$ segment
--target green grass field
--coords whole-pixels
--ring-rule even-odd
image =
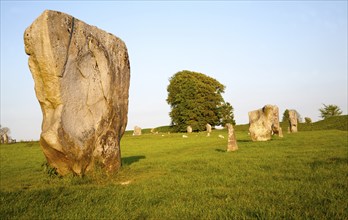
[[[127,131],[121,142],[123,167],[120,172],[113,176],[105,176],[100,172],[88,177],[68,177],[62,178],[50,174],[43,164],[45,160],[38,143],[22,143],[0,146],[0,173],[1,181],[0,202],[0,219],[348,219],[348,131],[336,130],[301,131],[294,134],[285,133],[282,139],[276,137],[270,142],[251,142],[246,132],[236,129],[239,151],[226,153],[227,139],[218,138],[218,134],[227,137],[227,130],[214,130],[210,138],[204,133],[196,133],[188,134],[188,138],[182,138],[182,134],[171,133],[147,134],[140,136],[133,136]]]

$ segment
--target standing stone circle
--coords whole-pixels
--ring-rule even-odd
[[[227,150],[228,152],[233,151],[239,150],[238,149],[238,147],[235,135],[234,129],[232,125],[233,124],[227,123],[226,126],[228,130],[228,143]]]
[[[43,113],[42,132],[40,138],[40,145],[49,164],[55,168],[59,174],[64,175],[71,173],[78,175],[83,175],[94,168],[97,164],[102,166],[106,172],[115,172],[121,167],[120,139],[124,133],[127,122],[130,75],[130,67],[127,49],[124,42],[111,34],[83,22],[69,15],[55,11],[46,10],[27,28],[24,34],[25,51],[29,56],[29,65],[35,84],[35,91]]]
[[[289,110],[289,122],[290,132],[293,133],[294,133],[298,131],[297,124],[297,114],[295,110]]]
[[[142,129],[140,127],[136,126],[134,128],[133,134],[134,136],[138,136],[142,134]]]
[[[192,127],[191,126],[187,126],[187,133],[192,133]]]
[[[272,134],[277,134],[281,137],[283,136],[282,131],[279,124],[279,110],[277,106],[273,105],[266,105],[261,109],[256,110],[248,113],[249,117],[249,130],[252,141],[266,141],[271,139]]]

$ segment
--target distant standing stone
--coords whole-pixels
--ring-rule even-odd
[[[279,129],[278,136],[281,138],[283,138],[283,134],[282,129],[280,126]]]
[[[59,174],[64,175],[71,173],[82,176],[97,165],[103,168],[105,172],[116,172],[121,165],[120,141],[126,128],[128,111],[128,101],[130,78],[130,67],[126,45],[122,40],[109,33],[87,24],[67,14],[55,11],[46,10],[26,29],[24,35],[25,51],[29,56],[28,62],[35,84],[35,92],[43,113],[42,132],[40,138],[40,145],[49,164],[55,168]]]
[[[297,124],[297,114],[295,110],[289,110],[289,120],[290,132],[293,133],[294,133],[298,131]]]
[[[2,141],[4,144],[8,144],[9,140],[8,136],[5,132],[5,135],[4,133],[2,137]]]
[[[136,126],[135,125],[133,135],[136,136],[138,136],[142,134],[142,129],[140,127]]]
[[[212,126],[210,124],[206,124],[206,131],[209,133],[211,133],[212,129]]]
[[[192,127],[191,126],[187,126],[187,133],[192,133]]]
[[[227,122],[226,126],[228,130],[228,143],[227,150],[228,152],[233,151],[239,150],[238,149],[238,147],[236,139],[234,130],[232,124],[228,123]]]

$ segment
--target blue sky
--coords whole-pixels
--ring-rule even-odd
[[[121,38],[127,45],[131,66],[131,82],[129,102],[128,129],[132,129],[136,125],[145,128],[167,125],[171,122],[168,115],[170,108],[166,102],[168,79],[177,72],[183,70],[190,70],[203,73],[216,79],[226,86],[224,97],[234,108],[236,124],[248,123],[248,111],[260,108],[266,104],[274,104],[279,106],[281,116],[286,109],[295,109],[304,117],[310,117],[314,121],[320,120],[318,109],[324,104],[337,104],[347,115],[347,1],[252,1],[248,2],[236,1],[133,1],[86,1],[1,1],[1,125],[9,127],[14,138],[21,139],[38,139],[41,131],[42,113],[34,91],[34,84],[27,62],[28,58],[24,51],[23,34],[25,30],[45,9],[58,10],[69,14],[89,24],[96,26]]]

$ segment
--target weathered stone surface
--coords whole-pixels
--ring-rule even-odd
[[[206,130],[209,134],[210,132],[211,134],[212,128],[210,124],[206,124]]]
[[[272,134],[276,134],[282,137],[282,131],[279,124],[279,110],[277,106],[273,105],[266,105],[261,109],[249,112],[249,130],[251,138],[254,141],[266,141],[271,139]]]
[[[238,149],[238,147],[235,135],[234,129],[232,125],[233,124],[227,123],[226,126],[228,130],[228,143],[227,150],[228,152],[233,151],[239,150]]]
[[[1,143],[7,144],[9,141],[8,135],[6,133],[2,135],[1,138]]]
[[[8,135],[6,134],[3,135],[3,140],[6,145],[9,141]]]
[[[297,126],[297,114],[295,110],[289,110],[289,120],[290,132],[293,133],[297,132],[298,131]]]
[[[275,134],[279,136],[279,137],[283,137],[282,128],[280,127],[279,118],[279,108],[275,105],[271,106],[273,105],[269,105],[267,106],[272,107],[272,109],[273,117],[271,123],[272,121],[272,135]]]
[[[133,134],[134,136],[138,136],[142,134],[142,129],[140,127],[136,126],[134,128]]]
[[[35,91],[43,113],[42,133],[40,139],[40,143],[44,153],[50,165],[56,168],[61,175],[71,173],[82,175],[93,168],[96,163],[103,166],[107,172],[117,171],[121,165],[120,140],[126,127],[128,110],[128,98],[130,78],[130,68],[127,49],[123,41],[112,35],[93,26],[87,24],[69,15],[59,12],[46,10],[27,28],[24,34],[25,50],[29,57],[29,65],[35,84]]]
[[[187,133],[192,133],[192,127],[191,126],[187,126]]]

